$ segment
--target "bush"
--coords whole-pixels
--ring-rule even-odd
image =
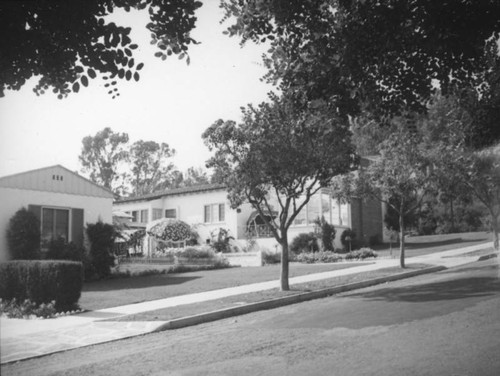
[[[51,240],[48,245],[48,250],[45,258],[52,260],[61,260],[78,261],[83,262],[86,252],[84,248],[78,247],[75,243],[71,242],[67,243],[64,238],[59,238],[56,240]]]
[[[367,258],[374,258],[378,257],[377,253],[371,249],[369,248],[362,248],[359,250],[350,252],[345,255],[345,260],[363,260]]]
[[[53,301],[57,310],[70,310],[74,308],[80,297],[83,284],[83,268],[81,263],[68,261],[58,261],[42,260],[40,261],[12,261],[0,264],[0,298],[3,300],[11,300],[24,301],[27,299],[39,305],[43,303],[47,304]]]
[[[319,251],[319,247],[316,235],[313,233],[302,233],[295,237],[290,245],[290,249],[292,253],[297,254],[304,252],[315,252]]]
[[[114,266],[114,258],[112,254],[112,251],[115,239],[117,235],[113,226],[100,221],[94,224],[88,224],[86,230],[90,243],[90,262],[98,277],[101,278],[108,277],[111,272],[111,267]]]
[[[334,251],[334,245],[333,243],[335,238],[336,232],[335,227],[331,224],[327,222],[322,215],[321,219],[318,218],[315,222],[316,226],[320,229],[320,237],[322,241],[323,249],[325,251]]]
[[[333,252],[329,251],[324,251],[320,252],[308,253],[303,252],[296,256],[296,261],[303,263],[331,263],[338,262],[342,260],[341,256]]]
[[[160,240],[176,242],[186,241],[192,238],[193,234],[191,227],[186,223],[180,220],[172,219],[163,221],[153,226],[148,232],[148,234]]]
[[[12,259],[32,260],[33,259],[40,259],[40,241],[41,237],[40,230],[40,223],[34,214],[25,208],[20,208],[10,220],[7,232],[7,240],[8,246]]]
[[[231,240],[235,240],[233,239],[235,238],[229,235],[229,231],[223,228],[220,228],[215,236],[215,231],[211,234],[212,238],[212,241],[211,245],[215,252],[230,253],[232,250],[230,243]]]
[[[355,248],[356,244],[355,237],[356,239],[356,234],[353,230],[349,229],[347,229],[342,232],[340,240],[342,245],[343,245],[345,250],[349,251],[353,248]],[[349,242],[348,238],[349,239],[351,240]]]
[[[277,264],[281,263],[281,252],[272,252],[268,250],[263,250],[261,253],[262,260],[262,264],[264,265],[268,265]]]
[[[178,252],[175,253],[177,257],[184,257],[190,259],[214,258],[215,256],[214,252],[210,248],[206,247],[200,248],[191,247],[187,247]]]

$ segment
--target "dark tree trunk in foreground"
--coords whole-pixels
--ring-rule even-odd
[[[404,222],[404,216],[402,212],[401,212],[399,216],[400,234],[400,264],[401,268],[405,268],[405,243]]]
[[[281,248],[282,248],[281,253],[281,261],[280,284],[280,291],[289,291],[289,268],[288,245],[288,241],[286,233],[282,235]]]

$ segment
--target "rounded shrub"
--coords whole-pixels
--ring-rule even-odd
[[[94,224],[88,224],[86,230],[90,244],[90,261],[95,272],[99,278],[108,277],[111,273],[111,267],[114,266],[114,257],[112,253],[115,239],[117,234],[113,226],[100,221]]]
[[[166,241],[178,242],[182,241],[186,241],[192,238],[193,233],[191,229],[190,225],[180,220],[170,219],[172,220],[165,220],[155,225],[149,229],[148,234],[158,239]]]
[[[27,299],[39,305],[43,303],[47,304],[54,301],[57,311],[64,311],[74,309],[80,297],[83,284],[83,268],[82,263],[69,261],[39,260],[18,260],[0,264],[0,298],[3,300],[11,300],[15,299],[22,302]]]
[[[316,235],[313,233],[301,233],[295,237],[290,245],[290,251],[297,254],[304,252],[315,252],[319,251],[319,247]]]
[[[353,230],[349,229],[347,229],[342,232],[340,240],[345,249],[348,251],[351,250],[348,248],[355,248],[355,242],[356,234]]]
[[[40,228],[40,223],[36,216],[25,208],[20,208],[10,220],[7,231],[7,239],[8,247],[12,259],[32,260],[33,259],[40,259],[40,241],[41,237]]]

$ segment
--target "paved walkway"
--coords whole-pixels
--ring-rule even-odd
[[[267,290],[279,287],[279,281],[271,281],[186,295],[88,312],[53,319],[41,320],[28,320],[0,318],[0,327],[1,364],[16,361],[95,344],[107,342],[153,332],[164,326],[165,321],[143,322],[105,322],[100,320],[122,317],[128,315],[181,305],[189,304],[253,292]],[[455,267],[478,259],[461,255],[477,250],[492,247],[492,242],[478,245],[416,257],[407,258],[406,264],[423,263],[447,267]],[[333,271],[301,276],[289,279],[291,285],[381,269],[399,264],[398,259],[381,259],[372,264]]]

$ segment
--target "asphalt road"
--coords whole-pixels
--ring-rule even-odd
[[[169,331],[72,351],[13,364],[2,366],[1,375],[241,375],[465,375],[500,376],[500,274],[498,258],[466,265],[459,268],[322,299],[179,330]]]

